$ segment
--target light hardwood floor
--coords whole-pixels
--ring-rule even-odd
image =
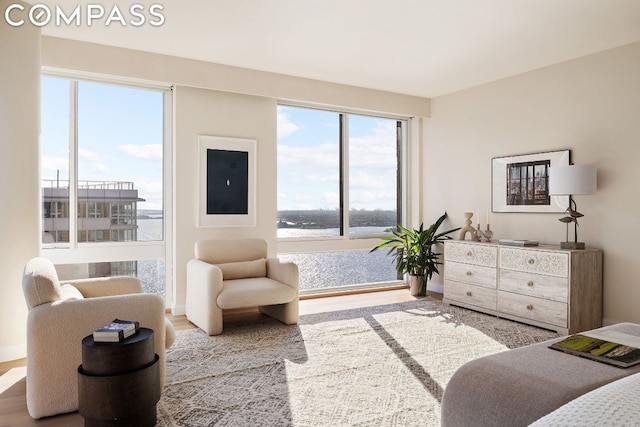
[[[28,414],[26,407],[26,359],[21,359],[16,361],[0,363],[0,427],[41,426],[80,427],[84,425],[84,420],[77,412],[50,417],[34,421]],[[300,301],[300,315],[342,310],[414,300],[406,288],[380,291],[313,298],[305,298]],[[238,310],[225,313],[225,324],[256,321],[264,316],[256,310]],[[196,327],[183,316],[167,315],[177,330],[184,330]],[[442,299],[441,294],[429,294],[433,298]]]

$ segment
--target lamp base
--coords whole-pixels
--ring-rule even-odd
[[[585,249],[585,243],[583,242],[570,242],[566,241],[568,242],[561,242],[561,248],[564,249],[574,249],[578,250]]]

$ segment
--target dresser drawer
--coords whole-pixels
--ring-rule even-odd
[[[567,304],[555,301],[536,298],[524,295],[500,291],[498,295],[497,307],[498,311],[515,315],[523,318],[545,323],[563,328],[567,328]]]
[[[470,244],[447,242],[445,245],[445,260],[460,262],[477,265],[491,267],[497,267],[497,247],[488,245],[476,244]]]
[[[500,290],[525,295],[566,303],[568,300],[568,290],[569,288],[568,279],[564,278],[502,269],[499,272],[499,284]]]
[[[496,280],[497,270],[494,268],[463,263],[446,261],[444,268],[444,275],[445,279],[453,280],[458,282],[462,282],[488,288],[496,289]]]
[[[559,277],[567,278],[569,270],[569,255],[565,252],[557,252],[509,248],[501,248],[500,253],[499,268],[536,273]]]
[[[445,298],[452,301],[456,301],[492,310],[496,310],[496,290],[481,287],[458,282],[445,279],[444,290],[445,288]]]

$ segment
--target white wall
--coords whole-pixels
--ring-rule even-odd
[[[40,229],[38,137],[39,133],[40,30],[31,26],[9,27],[2,18],[0,22],[0,128],[0,194],[2,198],[0,205],[0,233],[3,243],[0,249],[0,269],[2,276],[0,283],[0,300],[2,304],[0,311],[0,362],[24,357],[26,350],[26,325],[27,309],[21,287],[23,269],[27,260],[39,254]],[[4,11],[11,2],[0,0],[0,9]]]
[[[194,255],[194,244],[197,240],[211,238],[260,237],[268,241],[271,255],[275,255],[277,246],[276,235],[277,207],[276,189],[277,185],[276,164],[276,103],[274,99],[178,86],[174,90],[175,104],[175,186],[174,215],[175,265],[176,275],[174,293],[176,297],[172,308],[174,312],[183,313],[186,288],[186,264]],[[256,227],[197,228],[198,187],[198,135],[224,136],[257,140],[256,155],[257,164],[256,183],[257,210]]]
[[[432,99],[432,117],[426,121],[424,159],[424,191],[423,208],[427,217],[433,218],[446,209],[455,225],[464,225],[463,211],[480,211],[483,225],[486,209],[490,209],[491,191],[491,157],[571,148],[574,164],[594,164],[598,171],[598,191],[595,195],[575,197],[580,212],[586,215],[579,220],[579,238],[590,246],[601,248],[604,252],[604,318],[606,323],[625,321],[640,322],[640,284],[640,256],[637,249],[640,233],[638,226],[640,167],[640,42],[448,95]],[[521,238],[556,244],[565,239],[565,226],[558,221],[562,214],[535,214],[493,213],[491,223],[496,238]]]

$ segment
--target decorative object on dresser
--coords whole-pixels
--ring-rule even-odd
[[[575,250],[565,250],[557,246],[513,247],[493,243],[448,241],[445,245],[444,272],[444,302],[553,330],[563,334],[571,334],[602,326],[602,251],[597,249]]]
[[[465,220],[465,226],[460,229],[459,240],[465,240],[468,232],[471,236],[471,240],[478,240],[477,234],[477,230],[472,226],[472,222],[473,212],[464,212]]]
[[[548,185],[548,172],[551,167],[560,166],[568,166],[570,162],[570,150],[561,150],[548,152],[502,157],[496,157],[492,159],[492,212],[528,212],[532,213],[551,212],[559,213],[563,212],[568,203],[569,198],[565,195],[550,195]]]
[[[481,240],[479,241],[491,242],[493,237],[493,231],[491,231],[489,223],[487,223],[486,229],[483,233],[483,238],[478,240]]]
[[[566,241],[561,242],[561,248],[568,249],[585,249],[585,242],[578,242],[577,226],[578,228],[578,218],[585,216],[577,211],[576,203],[572,196],[577,195],[587,195],[596,193],[597,184],[596,167],[587,165],[583,166],[571,165],[562,167],[553,167],[549,168],[549,193],[552,195],[565,195],[569,196],[568,207],[565,212],[569,215],[558,220],[566,224]],[[574,241],[570,243],[568,230],[570,223],[574,223]]]
[[[422,223],[418,229],[411,230],[398,224],[398,231],[392,229],[392,236],[381,238],[382,242],[372,249],[370,253],[383,248],[388,248],[387,255],[392,255],[395,262],[395,268],[400,273],[409,275],[411,294],[415,296],[426,296],[427,280],[431,280],[433,273],[439,274],[438,265],[443,264],[440,260],[441,253],[434,251],[434,245],[452,239],[447,235],[461,229],[459,228],[453,229],[438,233],[438,229],[447,217],[446,212],[431,225],[425,229]]]

